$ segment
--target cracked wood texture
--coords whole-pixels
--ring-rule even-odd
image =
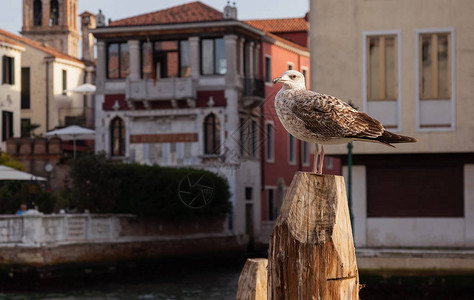
[[[302,299],[359,299],[359,278],[344,182],[343,177],[331,175],[318,175],[313,173],[297,172],[294,177],[287,193],[275,224],[269,247],[268,272],[268,299]]]
[[[239,278],[237,295],[236,300],[267,300],[267,269],[268,263],[267,259],[259,258],[254,259],[247,259]]]

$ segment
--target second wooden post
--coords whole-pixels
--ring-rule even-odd
[[[331,175],[318,175],[311,173],[298,172],[295,175],[285,198],[275,225],[269,248],[268,271],[268,299],[359,299],[359,279],[352,233],[343,177]]]

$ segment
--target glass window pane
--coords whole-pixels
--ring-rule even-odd
[[[450,98],[450,82],[449,77],[450,79],[449,73],[450,73],[448,60],[449,34],[440,34],[438,37],[438,97],[443,98]]]
[[[127,43],[123,43],[121,44],[120,45],[120,78],[125,78],[129,75],[130,69],[129,49],[129,47]]]
[[[385,95],[384,95],[386,99],[396,99],[397,95],[396,86],[396,80],[397,80],[396,76],[397,70],[396,62],[396,58],[395,37],[385,37],[385,91]]]
[[[432,65],[433,64],[432,59],[432,35],[426,35],[421,37],[421,43],[422,50],[421,57],[421,81],[422,79],[421,86],[421,98],[428,98],[433,96],[432,92],[433,88],[432,81],[432,74],[433,70]]]
[[[368,68],[369,72],[368,85],[368,99],[379,99],[381,95],[379,95],[380,85],[380,76],[379,72],[380,68],[379,66],[380,56],[380,37],[369,37],[368,58]]]
[[[273,125],[271,124],[267,124],[266,129],[267,139],[266,137],[267,143],[267,158],[268,160],[272,160],[273,158],[273,147],[274,143],[273,138]]]
[[[227,68],[226,57],[225,42],[223,38],[218,38],[220,39],[215,39],[215,64],[216,68],[215,72],[218,74],[226,74]]]
[[[269,57],[265,57],[265,80],[266,82],[270,82],[272,81],[271,66],[271,58]]]
[[[142,68],[143,78],[152,78],[152,59],[152,44],[150,43],[144,43],[142,46]]]
[[[108,78],[119,78],[119,69],[118,71],[119,63],[118,44],[110,44],[108,48]]]
[[[181,68],[180,72],[180,76],[183,77],[189,77],[191,72],[190,63],[190,53],[189,42],[186,40],[184,40],[180,42],[180,68]]]
[[[211,39],[203,39],[202,42],[201,54],[202,72],[204,74],[214,74],[214,60],[213,62],[214,53],[213,40]]]
[[[167,77],[178,77],[178,71],[179,73],[178,64],[179,60],[178,59],[178,52],[168,52],[167,55]]]

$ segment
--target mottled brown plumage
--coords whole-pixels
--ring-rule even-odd
[[[274,83],[281,83],[284,85],[275,98],[275,108],[278,116],[285,129],[294,136],[301,140],[318,144],[338,144],[345,143],[356,140],[382,143],[393,147],[392,143],[398,143],[417,142],[415,138],[396,134],[386,131],[380,122],[363,112],[360,112],[338,98],[328,95],[306,90],[304,77],[301,73],[291,70],[284,73],[282,77],[274,79]]]

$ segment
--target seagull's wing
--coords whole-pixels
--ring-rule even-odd
[[[356,110],[346,103],[335,97],[310,91],[295,93],[293,101],[292,112],[300,119],[304,122],[306,128],[314,133],[325,137],[334,138],[362,138],[375,139],[381,136],[384,132],[384,128],[380,122],[365,113]]]

